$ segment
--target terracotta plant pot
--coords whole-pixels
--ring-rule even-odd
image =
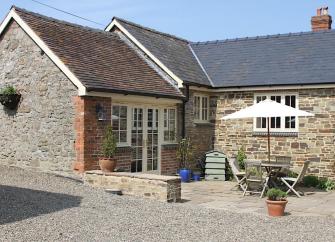
[[[113,172],[116,166],[117,162],[115,158],[102,158],[104,159],[100,159],[99,162],[100,167],[103,172]]]
[[[268,209],[268,212],[269,216],[283,216],[284,214],[285,209],[286,205],[288,202],[287,200],[279,201],[266,200],[267,205]]]

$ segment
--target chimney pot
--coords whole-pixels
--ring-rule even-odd
[[[325,7],[321,7],[317,9],[317,15],[312,17],[311,21],[312,27],[312,31],[318,31],[327,30],[331,29],[332,22],[332,18],[328,13],[328,8],[326,5]]]

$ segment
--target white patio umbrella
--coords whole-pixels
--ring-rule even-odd
[[[231,119],[254,118],[267,118],[267,123],[268,151],[268,159],[270,162],[270,121],[269,123],[271,117],[275,117],[298,116],[314,116],[314,114],[294,108],[268,99],[265,100],[231,114],[225,116],[220,119],[226,120]]]

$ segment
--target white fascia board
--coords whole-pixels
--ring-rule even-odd
[[[312,89],[318,89],[335,88],[335,84],[311,84],[309,85],[291,85],[273,86],[253,87],[230,88],[211,88],[201,87],[189,86],[190,90],[198,91],[202,91],[214,93],[227,92],[249,91],[263,91],[284,90],[291,90]]]
[[[86,95],[86,88],[79,80],[66,66],[50,49],[35,33],[22,19],[15,11],[15,9],[13,8],[2,23],[0,27],[0,34],[1,36],[3,32],[7,26],[10,22],[11,19],[14,19],[17,23],[28,35],[43,51],[56,65],[70,80],[78,89],[78,96],[82,96]]]
[[[105,30],[105,31],[109,31],[108,32],[115,26],[123,32],[133,43],[137,46],[150,58],[163,70],[173,79],[177,82],[179,88],[183,87],[183,81],[171,71],[157,58],[146,48],[132,35],[131,35],[115,18]]]

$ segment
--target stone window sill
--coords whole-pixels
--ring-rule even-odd
[[[275,137],[298,137],[298,132],[270,132],[270,136]],[[253,136],[267,136],[268,134],[267,132],[257,131],[258,132],[253,132]]]

